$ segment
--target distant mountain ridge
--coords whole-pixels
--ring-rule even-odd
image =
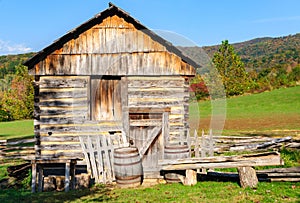
[[[244,63],[247,70],[249,71],[253,70],[260,71],[266,68],[270,68],[278,66],[281,66],[285,68],[289,71],[294,67],[300,64],[300,33],[281,37],[272,38],[270,37],[256,38],[248,41],[237,43],[232,44],[238,54],[241,58]],[[215,52],[217,52],[220,45],[213,45],[215,46],[193,47],[178,47],[182,50],[188,55],[192,57],[195,60],[200,62],[203,56],[197,56],[196,53],[203,53],[203,51],[208,54],[208,56],[212,58]]]

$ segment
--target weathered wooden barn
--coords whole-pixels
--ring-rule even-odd
[[[111,3],[110,7],[66,34],[44,49],[39,52],[25,63],[31,74],[35,76],[35,121],[34,125],[36,142],[36,159],[67,159],[84,158],[79,140],[80,136],[107,136],[123,138],[132,146],[136,146],[143,155],[143,168],[145,172],[158,171],[158,161],[164,157],[164,146],[171,144],[182,144],[187,134],[188,129],[189,89],[189,79],[195,75],[196,63],[182,53],[174,46],[147,28],[127,13]]]

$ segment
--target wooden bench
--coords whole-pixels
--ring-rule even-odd
[[[74,190],[75,182],[75,167],[77,160],[75,159],[52,159],[50,160],[33,160],[31,161],[32,167],[32,183],[31,185],[33,194],[35,191],[36,193],[36,186],[38,186],[38,192],[42,192],[43,190],[44,169],[48,168],[46,169],[57,167],[57,165],[63,164],[66,166],[64,167],[65,173],[65,183],[64,188],[67,193],[70,189],[70,185],[72,190],[73,188]],[[38,185],[37,182],[37,178],[38,180]],[[69,181],[71,180],[72,182]]]
[[[198,169],[221,168],[239,168],[239,174],[241,185],[244,187],[248,186],[253,187],[252,185],[247,185],[247,182],[244,186],[242,183],[246,179],[257,179],[255,171],[252,167],[259,166],[284,165],[283,161],[280,157],[280,153],[276,152],[265,152],[267,153],[250,154],[231,156],[219,156],[199,158],[188,158],[172,160],[160,160],[159,165],[161,166],[161,170],[193,170]],[[191,182],[188,179],[187,182]],[[187,176],[186,178],[191,178]]]

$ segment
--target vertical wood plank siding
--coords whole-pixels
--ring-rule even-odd
[[[118,76],[127,75],[194,75],[195,72],[193,67],[184,62],[180,57],[167,51],[165,47],[153,40],[147,35],[141,31],[136,29],[132,24],[128,23],[116,15],[103,20],[103,22],[82,33],[75,39],[73,39],[63,45],[62,47],[46,57],[45,60],[39,62],[35,67],[35,75],[120,75]]]

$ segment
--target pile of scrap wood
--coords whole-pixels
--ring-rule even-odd
[[[270,149],[279,149],[283,147],[287,148],[300,149],[300,140],[294,139],[291,137],[276,138],[262,137],[254,136],[256,137],[251,137],[229,136],[214,136],[214,140],[215,144],[214,151],[218,153],[222,153],[228,151],[264,151]]]

